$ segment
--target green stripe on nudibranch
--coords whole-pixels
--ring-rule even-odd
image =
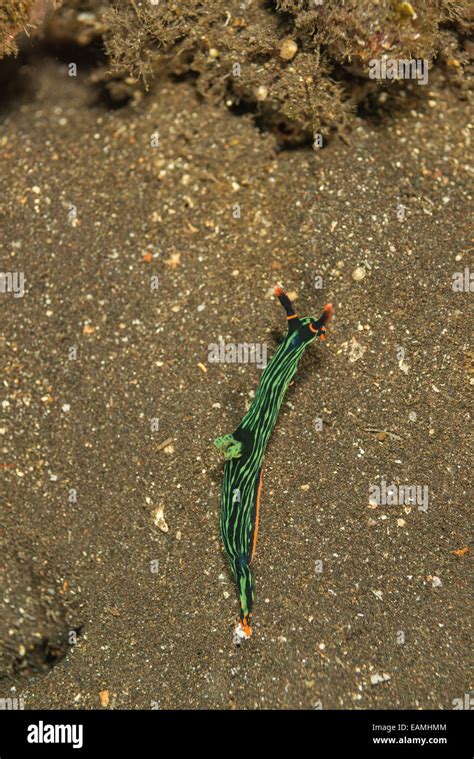
[[[238,634],[242,637],[250,637],[250,621],[254,597],[253,580],[250,568],[257,536],[262,463],[267,444],[274,426],[287,389],[295,374],[301,357],[306,347],[317,337],[326,339],[326,325],[333,315],[332,304],[325,305],[321,317],[317,320],[312,317],[298,317],[294,311],[291,302],[282,289],[277,287],[275,293],[286,311],[288,322],[288,333],[263,372],[251,406],[234,432],[218,438],[214,441],[217,448],[225,453],[225,461],[221,500],[221,536],[234,575],[237,581],[241,607]]]

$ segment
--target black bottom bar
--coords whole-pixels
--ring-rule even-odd
[[[281,711],[233,711],[29,711],[0,711],[0,759],[16,759],[24,757],[53,757],[74,756],[101,757],[132,751],[140,756],[166,754],[171,744],[174,756],[177,751],[199,751],[214,746],[224,754],[237,750],[255,754],[261,748],[267,750],[276,745],[281,752],[285,743],[291,743],[292,748],[314,746],[313,755],[327,756],[328,749],[351,756],[355,751],[372,756],[398,756],[441,757],[452,756],[460,759],[471,755],[468,744],[468,727],[469,711]]]

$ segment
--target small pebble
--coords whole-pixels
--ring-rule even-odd
[[[377,673],[370,676],[370,681],[372,685],[375,685],[390,680],[391,676],[387,673],[377,674],[379,673]]]
[[[154,524],[163,532],[168,533],[169,529],[164,517],[164,507],[160,506],[155,510],[154,517]]]
[[[366,274],[366,270],[365,268],[360,266],[353,270],[352,275],[353,280],[357,282],[361,281],[365,278]]]
[[[296,54],[298,50],[298,46],[296,42],[290,38],[284,40],[280,48],[280,57],[285,60],[292,60]]]

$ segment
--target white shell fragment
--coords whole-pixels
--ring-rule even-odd
[[[383,673],[381,674],[377,673],[370,676],[370,680],[372,685],[376,685],[383,682],[390,680],[391,676],[387,673]]]
[[[161,505],[155,510],[154,515],[154,523],[161,531],[166,533],[170,531],[167,523],[164,517],[164,507]]]
[[[249,636],[245,632],[242,626],[239,621],[239,623],[234,630],[233,635],[233,643],[236,645],[241,645],[242,641],[249,640]]]

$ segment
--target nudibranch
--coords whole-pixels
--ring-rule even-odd
[[[235,632],[235,640],[249,638],[251,633],[251,618],[254,596],[254,587],[250,565],[254,556],[258,531],[259,512],[262,483],[262,463],[267,445],[278,416],[286,391],[296,372],[301,357],[306,348],[317,338],[324,340],[327,335],[327,325],[334,312],[332,304],[326,304],[319,319],[311,317],[299,317],[295,312],[289,298],[281,288],[275,287],[275,294],[286,311],[288,323],[288,332],[263,372],[251,406],[234,432],[217,438],[214,442],[215,446],[225,454],[225,462],[221,498],[221,513],[220,524],[222,541],[237,583],[240,600],[240,620]]]

